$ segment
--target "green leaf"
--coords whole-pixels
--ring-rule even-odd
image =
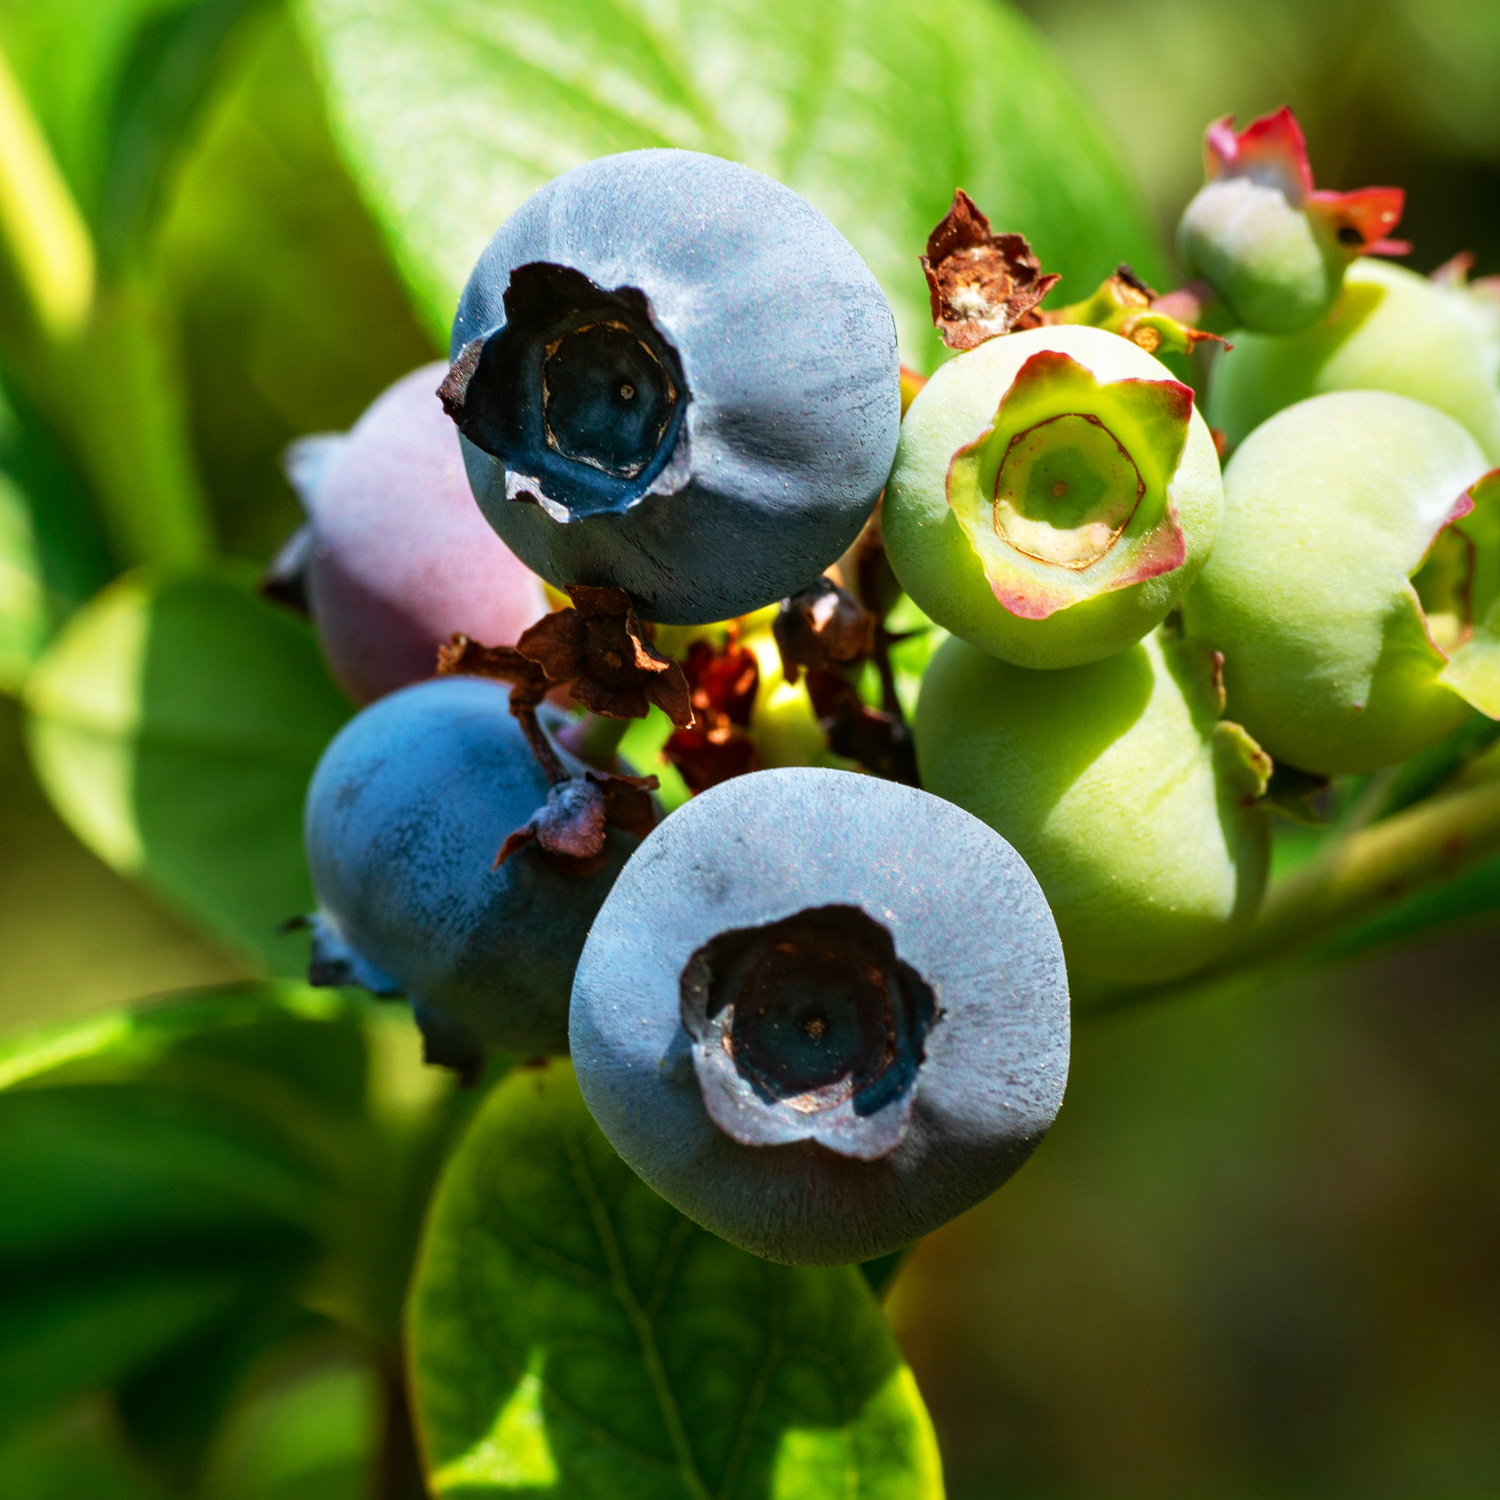
[[[700,1230],[653,1193],[618,1158],[592,1122],[567,1064],[554,1062],[515,1071],[492,1092],[446,1171],[433,1209],[413,1291],[411,1334],[415,1394],[432,1487],[439,1496],[525,1495],[618,1500],[811,1500],[858,1495],[865,1500],[915,1500],[942,1495],[938,1456],[925,1408],[859,1269],[805,1269],[766,1263]]]
[[[298,972],[305,965],[305,940],[278,935],[279,924],[313,906],[301,839],[301,808],[308,780],[323,748],[350,712],[328,678],[309,627],[224,576],[199,576],[161,582],[136,574],[117,583],[77,614],[36,668],[27,684],[28,740],[39,778],[60,813],[83,842],[118,870],[137,876],[204,929],[277,972]]]
[[[265,0],[199,0],[147,15],[137,30],[123,64],[112,108],[97,235],[106,258],[118,258],[135,246],[161,200],[162,179],[181,148],[187,127],[219,74],[227,40],[244,17]]]
[[[77,1406],[43,1424],[22,1429],[0,1444],[0,1492],[9,1500],[118,1500],[167,1500],[166,1493],[127,1450],[103,1401],[91,1401]]]
[[[8,1044],[0,1053],[0,1408],[7,1425],[56,1406],[80,1392],[134,1379],[209,1340],[217,1349],[243,1348],[247,1362],[264,1343],[253,1336],[258,1328],[300,1326],[289,1306],[309,1267],[341,1252],[340,1224],[348,1182],[357,1181],[373,1144],[365,1120],[364,1005],[294,986],[266,986],[189,996],[180,1002],[54,1027]],[[221,1399],[226,1398],[234,1372],[220,1372]]]
[[[113,576],[114,568],[84,487],[38,411],[13,391],[0,389],[0,691],[15,692],[59,622]]]
[[[4,471],[0,469],[0,691],[15,693],[46,639],[50,621],[38,547],[32,523],[32,509],[24,494]]]
[[[1086,294],[1123,259],[1153,280],[1164,264],[1137,192],[1088,108],[1026,22],[993,0],[763,0],[753,5],[721,0],[582,0],[562,7],[548,0],[387,0],[300,0],[301,12],[324,62],[335,120],[347,153],[433,331],[446,335],[460,287],[493,229],[532,191],[559,172],[601,154],[652,145],[690,148],[739,159],[802,192],[850,237],[894,303],[904,360],[925,367],[941,358],[918,258],[958,186],[964,187],[1000,229],[1022,232],[1077,296]]]
[[[278,463],[282,448],[300,434],[349,427],[385,385],[434,357],[434,345],[418,325],[381,241],[333,145],[316,76],[304,44],[279,9],[254,18],[235,47],[237,66],[215,97],[175,184],[157,239],[165,285],[181,335],[181,357],[191,391],[198,455],[226,551],[269,558],[302,518]]]

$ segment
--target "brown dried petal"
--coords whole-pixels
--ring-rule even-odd
[[[662,754],[679,772],[691,792],[695,795],[717,784],[761,768],[758,749],[747,733],[721,715],[718,724],[674,731],[665,744]]]
[[[933,230],[921,263],[929,285],[932,319],[949,349],[964,350],[1028,324],[1028,315],[1061,278],[1055,274],[1045,274],[1023,235],[994,233],[988,220],[962,189],[958,189],[947,214]]]
[[[590,771],[587,778],[600,789],[604,799],[605,815],[609,823],[639,837],[644,837],[654,828],[656,820],[656,805],[650,794],[659,788],[659,779],[653,775],[642,777],[611,773],[596,774]]]
[[[524,657],[538,666],[551,684],[569,683],[584,673],[587,666],[586,636],[588,625],[576,610],[564,608],[550,613],[530,626],[519,638],[516,649]]]
[[[875,775],[914,786],[919,785],[913,741],[908,726],[897,716],[866,705],[853,686],[832,672],[808,672],[808,692],[830,748],[835,754],[855,760]]]
[[[748,727],[759,687],[759,668],[755,653],[732,640],[721,650],[716,650],[710,641],[698,640],[691,643],[682,669],[690,690],[692,706],[699,718],[714,721],[721,716],[739,727]]]
[[[644,718],[650,702],[658,704],[677,726],[692,724],[692,709],[687,684],[679,665],[656,651],[645,638],[627,595],[620,589],[573,585],[568,591],[575,607],[556,611],[528,629],[516,644],[519,652],[539,665],[552,683],[571,682],[573,695],[591,711],[613,718]]]
[[[784,601],[772,626],[787,681],[795,684],[800,666],[813,671],[828,671],[838,664],[854,664],[869,657],[875,648],[876,617],[849,593],[824,576]]]

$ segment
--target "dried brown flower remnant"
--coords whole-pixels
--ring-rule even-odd
[[[709,641],[693,641],[684,667],[697,720],[695,727],[675,730],[662,751],[694,794],[760,767],[759,754],[747,731],[759,685],[759,667],[754,653],[739,644],[735,630],[722,650],[716,650]]]
[[[651,702],[662,708],[675,725],[684,729],[694,722],[688,686],[680,665],[656,651],[644,636],[627,594],[621,589],[571,585],[567,589],[575,608],[555,611],[528,629],[517,643],[517,652],[542,668],[550,685],[570,684],[574,696],[589,709],[611,718],[644,718]]]
[[[772,626],[787,682],[795,684],[803,666],[811,671],[830,671],[838,665],[856,664],[873,654],[877,619],[854,596],[825,577],[821,577],[784,602]]]
[[[460,634],[438,650],[438,675],[477,675],[504,681],[511,686],[509,705],[551,787],[546,805],[506,839],[496,859],[496,867],[533,841],[549,861],[564,872],[584,877],[602,866],[607,856],[606,837],[608,824],[643,837],[654,826],[655,810],[649,793],[658,787],[657,777],[637,777],[589,772],[583,780],[572,777],[538,719],[537,707],[555,683],[539,663],[511,647],[485,647]]]
[[[856,688],[835,672],[809,671],[807,681],[809,696],[830,749],[837,755],[858,761],[868,772],[915,787],[919,785],[912,734],[893,701],[891,710],[876,709],[863,702]]]
[[[933,321],[948,348],[964,351],[1019,327],[1036,326],[1038,320],[1032,311],[1061,278],[1056,274],[1043,272],[1026,239],[1018,234],[994,234],[988,220],[962,189],[958,189],[948,212],[929,236],[926,255],[920,260],[929,285]]]
[[[641,838],[654,827],[655,815],[650,793],[657,786],[657,778],[598,774],[591,771],[582,779],[571,778],[553,786],[546,804],[527,823],[508,836],[496,859],[496,868],[534,841],[549,861],[566,873],[585,877],[602,868],[607,859],[606,828],[610,823]]]

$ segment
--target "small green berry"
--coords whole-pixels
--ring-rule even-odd
[[[1454,730],[1495,685],[1479,666],[1500,584],[1500,484],[1476,484],[1487,463],[1475,439],[1447,414],[1386,392],[1361,391],[1320,395],[1283,411],[1249,435],[1227,467],[1225,519],[1210,560],[1184,603],[1185,632],[1223,653],[1230,711],[1276,758],[1316,774],[1367,772],[1403,759]]]
[[[1327,314],[1299,333],[1286,337],[1234,332],[1232,353],[1216,362],[1210,393],[1209,420],[1235,445],[1276,412],[1307,397],[1337,390],[1375,389],[1406,396],[1445,412],[1470,430],[1491,463],[1500,463],[1500,317],[1494,304],[1459,284],[1442,284],[1386,262],[1364,259],[1349,268],[1338,300]]]
[[[1178,255],[1187,276],[1207,281],[1242,327],[1263,333],[1288,334],[1310,325],[1327,311],[1337,296],[1346,267],[1361,254],[1399,248],[1385,238],[1400,219],[1405,193],[1394,188],[1372,188],[1346,194],[1315,190],[1301,128],[1285,107],[1235,133],[1230,115],[1209,125],[1205,143],[1207,182],[1185,210],[1178,231]]]
[[[1271,771],[1270,760],[1239,725],[1222,720],[1223,696],[1214,654],[1200,645],[1157,632],[1118,655],[1066,670],[1035,672],[1005,663],[957,639],[944,643],[927,668],[914,724],[923,786],[975,814],[1013,845],[1034,872],[1056,917],[1070,971],[1108,980],[1145,982],[1169,979],[1200,967],[1218,954],[1259,905],[1268,864],[1267,814],[1256,805]]]
[[[1067,667],[1113,654],[1141,639],[1164,618],[1202,566],[1217,529],[1223,501],[1214,445],[1185,385],[1131,341],[1089,326],[1042,327],[990,340],[944,364],[916,397],[905,420],[886,495],[883,523],[886,550],[899,581],[922,611],[951,632],[1014,664],[1039,668]]]

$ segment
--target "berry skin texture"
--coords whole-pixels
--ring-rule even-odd
[[[508,689],[486,678],[439,677],[390,695],[357,715],[331,743],[314,773],[305,808],[306,847],[322,920],[353,953],[411,999],[426,1033],[440,1032],[461,1050],[487,1046],[542,1054],[566,1052],[568,1000],[574,968],[589,926],[636,839],[611,828],[606,868],[583,879],[557,871],[535,847],[522,849],[497,870],[491,867],[504,840],[546,801],[548,785],[508,707]]]
[[[1060,669],[1114,654],[1141,639],[1165,617],[1203,565],[1218,529],[1223,493],[1214,443],[1188,392],[1161,363],[1125,338],[1086,326],[1054,326],[994,338],[942,365],[913,401],[904,423],[882,513],[885,549],[902,587],[932,620],[973,644],[1016,665]]]
[[[691,151],[643,150],[602,158],[568,172],[540,189],[507,220],[481,255],[459,303],[451,355],[478,361],[453,409],[473,490],[492,526],[550,584],[616,585],[630,593],[642,618],[669,624],[705,623],[745,614],[797,591],[845,551],[870,513],[888,474],[900,420],[899,368],[893,315],[871,272],[833,225],[791,190],[743,166]]]
[[[570,1014],[574,1065],[587,1105],[616,1150],[663,1198],[710,1231],[765,1258],[795,1264],[839,1264],[876,1257],[904,1246],[986,1197],[1020,1166],[1053,1121],[1067,1080],[1069,1025],[1066,979],[1055,927],[1036,883],[1016,853],[969,814],[915,789],[852,773],[800,767],[756,773],[717,785],[676,811],[640,845],[599,914],[579,965]]]
[[[1109,981],[1156,982],[1194,971],[1218,955],[1258,907],[1269,862],[1267,815],[1254,805],[1272,768],[1268,759],[1238,725],[1224,720],[1211,652],[1159,632],[1112,658],[1062,671],[1038,673],[1006,664],[956,638],[944,643],[927,668],[913,728],[924,787],[982,818],[1016,848],[1037,876],[1057,920],[1071,973]]]
[[[330,673],[355,702],[366,703],[433,674],[437,649],[459,631],[487,645],[511,644],[548,609],[540,582],[487,526],[469,489],[456,436],[434,392],[446,369],[437,363],[406,374],[379,397],[346,436],[303,440],[300,460],[294,447],[290,468],[306,475],[298,486],[309,518],[305,591]]]
[[[1215,365],[1208,405],[1210,422],[1235,445],[1277,411],[1314,395],[1343,390],[1383,390],[1424,402],[1459,421],[1482,447],[1490,464],[1500,464],[1500,328],[1494,304],[1462,287],[1443,285],[1387,262],[1366,259],[1349,267],[1338,300],[1327,314],[1302,332],[1285,338],[1237,332],[1230,336],[1234,350]]]
[[[1470,704],[1442,680],[1449,650],[1461,644],[1467,621],[1455,609],[1465,591],[1450,567],[1465,568],[1468,491],[1487,466],[1478,444],[1450,416],[1401,396],[1364,390],[1318,396],[1286,409],[1250,434],[1227,467],[1225,520],[1213,556],[1183,607],[1186,632],[1223,653],[1229,710],[1279,760],[1318,774],[1368,772],[1403,759],[1455,729],[1470,713]]]

